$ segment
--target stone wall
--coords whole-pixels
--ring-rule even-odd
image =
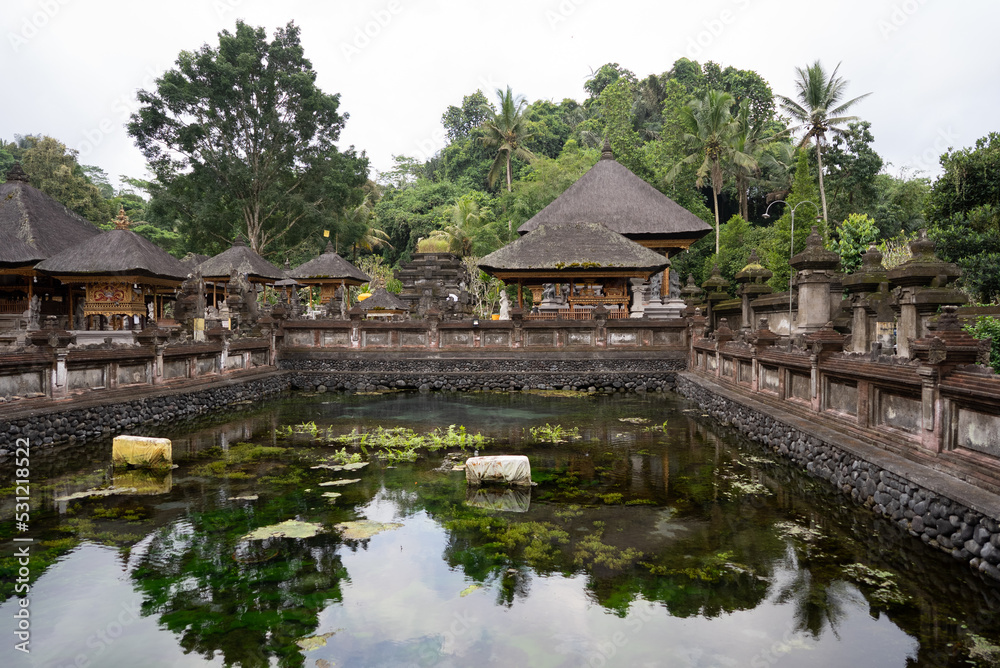
[[[0,461],[13,454],[16,439],[28,438],[33,449],[72,441],[80,442],[126,432],[143,425],[159,424],[209,413],[238,402],[253,401],[289,390],[289,378],[280,372],[272,371],[237,375],[229,379],[207,383],[208,387],[137,392],[114,396],[110,401],[78,400],[73,407],[49,406],[19,411],[19,416],[0,418]]]
[[[814,475],[829,481],[847,496],[895,522],[928,545],[945,551],[983,573],[1000,580],[1000,510],[996,496],[947,475],[923,470],[902,458],[836,432],[813,427],[814,422],[801,420],[768,406],[764,406],[692,373],[678,374],[676,385],[679,393],[698,403],[706,413],[798,464]]]
[[[679,355],[648,357],[616,355],[587,356],[583,355],[453,356],[358,355],[337,357],[327,353],[285,355],[280,363],[280,368],[290,371],[292,388],[314,391],[370,391],[390,389],[405,389],[459,391],[517,391],[533,389],[603,392],[664,391],[672,388],[675,374],[686,367],[686,359]]]

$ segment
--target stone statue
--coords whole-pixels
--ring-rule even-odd
[[[669,288],[668,297],[671,299],[680,299],[680,276],[677,271],[671,270],[669,274]]]
[[[40,300],[37,294],[34,294],[29,302],[28,317],[28,321],[27,330],[36,330],[40,329]]]
[[[151,321],[155,319],[155,308],[153,303],[149,302],[147,305],[147,319]]]
[[[78,330],[82,330],[85,329],[84,301],[78,299],[75,304],[74,311],[74,323],[73,327]]]
[[[509,311],[510,307],[510,302],[506,290],[501,291],[500,299],[499,320],[510,320],[510,315]]]
[[[542,301],[545,302],[550,302],[554,300],[556,296],[556,284],[548,283],[543,286]]]

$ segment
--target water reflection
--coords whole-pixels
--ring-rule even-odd
[[[101,445],[63,471],[55,463],[44,496],[48,513],[33,520],[39,591],[49,591],[61,572],[81,572],[90,545],[110,546],[121,554],[116,573],[86,560],[98,580],[118,577],[125,587],[107,590],[108,607],[139,597],[141,614],[159,625],[140,631],[153,647],[169,636],[185,654],[165,665],[315,666],[332,665],[852,665],[965,665],[977,637],[996,644],[1000,590],[901,533],[895,525],[847,505],[824,484],[802,475],[703,421],[670,397],[547,398],[518,395],[397,395],[382,397],[317,397],[285,401],[232,420],[171,433],[179,467],[163,479],[107,469]],[[334,447],[309,437],[277,438],[275,427],[309,421],[341,433],[383,426],[427,431],[454,423],[496,439],[488,454],[527,454],[537,487],[467,489],[463,473],[441,468],[444,451],[391,467],[375,459],[363,470],[340,472],[312,467],[330,460]],[[305,539],[242,540],[248,532],[292,519],[319,524],[327,532]],[[39,642],[59,643],[63,663],[87,645],[92,622],[41,631]],[[579,428],[583,439],[557,445],[534,442],[526,429],[547,423]],[[333,527],[355,519],[400,524],[368,538],[346,541]],[[135,644],[118,643],[102,648],[101,665],[135,665]],[[84,493],[107,484],[137,492],[94,498]],[[71,601],[84,597],[82,586],[60,581]],[[13,665],[10,648],[0,648],[1,665]],[[58,504],[52,500],[65,493],[84,495]],[[9,614],[17,600],[8,598],[0,614]]]

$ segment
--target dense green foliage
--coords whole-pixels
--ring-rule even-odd
[[[75,153],[49,137],[16,137],[16,143],[0,143],[0,174],[20,159],[33,184],[96,223],[106,225],[123,206],[141,233],[179,257],[190,251],[212,254],[224,249],[238,231],[248,234],[252,246],[277,260],[305,261],[322,250],[326,229],[337,250],[357,263],[367,256],[379,257],[387,270],[410,259],[420,239],[475,259],[515,239],[518,227],[548,205],[593,166],[606,139],[617,161],[718,230],[673,259],[673,268],[702,282],[716,261],[727,279],[744,266],[752,247],[757,248],[776,290],[788,289],[790,252],[800,252],[817,213],[831,222],[820,225],[827,247],[842,253],[844,270],[853,271],[869,242],[905,250],[905,236],[927,226],[942,258],[963,268],[962,284],[974,301],[991,302],[1000,295],[1000,134],[992,133],[967,148],[950,150],[940,158],[944,172],[936,181],[919,175],[891,175],[875,149],[872,124],[844,114],[866,96],[849,98],[846,79],[814,62],[783,83],[794,95],[774,95],[770,83],[751,70],[681,58],[665,71],[639,76],[616,63],[604,64],[583,84],[583,100],[527,100],[505,87],[492,102],[482,90],[471,91],[441,113],[447,144],[430,158],[395,155],[395,167],[369,180],[365,154],[335,146],[348,115],[339,109],[339,96],[319,90],[293,23],[279,30],[269,42],[263,29],[237,23],[235,32],[220,32],[218,45],[183,52],[151,91],[139,91],[139,107],[129,127],[156,177],[150,183],[124,178],[129,187],[116,193],[101,168],[77,164]],[[792,208],[806,201],[797,211],[794,250],[789,235]],[[776,114],[776,100],[792,122]]]

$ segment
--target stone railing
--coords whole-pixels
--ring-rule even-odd
[[[913,359],[880,355],[844,353],[845,338],[830,328],[805,335],[803,348],[775,345],[779,337],[763,326],[742,340],[724,324],[709,338],[703,336],[706,318],[695,316],[689,369],[762,401],[807,417],[813,422],[862,439],[970,481],[975,479],[1000,492],[1000,377],[973,362],[984,359],[989,343],[977,341],[957,328],[952,306],[949,319],[926,337],[912,342]]]
[[[482,320],[443,321],[432,318],[420,320],[380,322],[355,318],[351,320],[297,320],[284,322],[281,329],[282,349],[286,351],[325,350],[385,352],[390,351],[498,351],[619,350],[649,350],[685,352],[689,350],[688,326],[684,320],[656,321],[637,319],[612,320],[608,319],[539,321],[518,319],[504,321]]]
[[[61,330],[39,330],[31,334],[31,344],[21,350],[0,355],[0,401],[8,402],[24,398],[60,398],[97,391],[136,386],[156,386],[209,376],[220,376],[242,370],[274,365],[274,354],[270,338],[230,339],[221,336],[212,341],[200,343],[169,343],[165,335],[158,330],[138,334],[139,346],[121,346],[115,345],[76,347],[72,333]]]

